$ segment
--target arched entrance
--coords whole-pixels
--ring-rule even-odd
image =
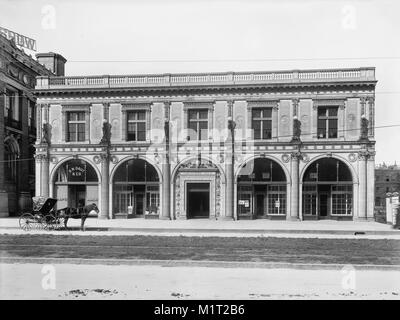
[[[117,168],[113,178],[113,215],[116,217],[125,217],[129,218],[134,217],[143,217],[145,213],[159,214],[160,208],[160,179],[156,170],[150,163],[142,159],[131,159],[124,162]]]
[[[237,207],[238,219],[272,218],[285,218],[287,205],[287,181],[285,173],[280,164],[273,160],[265,158],[256,158],[243,165],[238,175],[237,182]]]
[[[213,219],[217,218],[221,215],[222,207],[222,181],[224,178],[221,174],[221,170],[210,160],[202,158],[194,158],[183,161],[177,168],[173,175],[174,179],[174,212],[177,219],[189,219],[202,218]]]
[[[99,182],[97,174],[91,164],[81,159],[71,159],[61,164],[57,169],[54,176],[54,195],[57,200],[57,208],[69,207],[73,207],[75,208],[83,206],[90,203],[95,203],[99,206],[98,190],[99,192]]]
[[[353,180],[351,171],[343,161],[333,158],[322,158],[311,163],[306,170],[303,176],[302,186],[302,211],[304,219],[329,219],[352,218],[353,214]]]

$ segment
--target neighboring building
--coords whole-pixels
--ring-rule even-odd
[[[393,165],[388,165],[384,164],[378,165],[375,169],[375,207],[386,207],[386,197],[387,193],[400,192],[400,167],[396,163]]]
[[[65,77],[38,77],[36,88],[39,132],[36,147],[36,194],[58,198],[58,208],[95,202],[99,205],[101,218],[152,216],[168,219],[204,218],[219,219],[243,219],[262,218],[295,220],[302,219],[347,219],[362,220],[373,219],[375,154],[374,125],[375,68],[355,68],[351,69],[306,70],[259,72]]]
[[[32,92],[35,86],[36,75],[57,75],[20,50],[13,42],[0,35],[0,141],[0,217],[18,214],[24,210],[29,210],[31,206],[31,198],[35,192],[35,174],[34,145],[36,138],[36,114],[35,109],[36,101]]]

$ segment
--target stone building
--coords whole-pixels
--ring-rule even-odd
[[[11,41],[0,35],[0,141],[0,217],[19,214],[22,210],[29,210],[31,206],[31,198],[35,193],[35,173],[34,146],[36,138],[36,114],[35,110],[36,100],[32,92],[34,89],[36,76],[47,76],[61,74],[53,72],[55,69],[47,68],[37,61],[20,49]]]
[[[76,206],[94,202],[100,206],[99,218],[157,217],[164,219],[208,218],[213,219],[251,219],[260,218],[298,220],[315,219],[333,219],[362,220],[373,219],[375,154],[374,125],[375,68],[354,68],[348,69],[298,70],[291,71],[184,74],[60,77],[38,77],[36,86],[38,135],[36,146],[36,195],[57,197],[59,207]]]
[[[375,167],[375,207],[386,207],[386,197],[387,193],[400,192],[400,167],[396,163],[392,165],[381,164]]]

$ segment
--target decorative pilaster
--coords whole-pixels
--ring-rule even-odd
[[[359,190],[358,209],[358,213],[357,218],[362,220],[366,220],[367,218],[367,165],[367,161],[370,156],[370,152],[363,150],[358,153],[359,171]]]
[[[229,134],[227,139],[225,143],[227,153],[225,159],[226,184],[225,209],[225,220],[232,220],[234,217],[234,142],[234,132],[236,125],[233,119],[233,101],[228,101],[228,124]]]
[[[4,162],[0,161],[0,217],[5,217],[9,216],[8,207],[8,194],[5,190],[4,183]],[[0,155],[3,157],[4,153],[4,120],[3,122],[4,116],[4,104],[6,100],[5,97],[6,94],[4,82],[0,81],[0,138]],[[0,160],[3,160],[2,157]]]
[[[109,217],[109,165],[110,157],[108,149],[108,147],[107,146],[105,152],[100,155],[101,167],[101,196],[100,213],[98,217],[100,219],[108,219]]]
[[[36,160],[40,162],[41,171],[40,173],[40,177],[35,177],[40,180],[40,193],[39,195],[43,197],[49,197],[49,158],[48,154],[39,154],[36,156]]]
[[[375,107],[374,102],[375,104],[375,98],[373,97],[368,97],[367,100],[369,104],[369,132],[368,136],[370,137],[374,137],[374,133],[375,117]]]
[[[171,191],[170,193],[171,188],[170,177],[171,174],[170,161],[170,107],[171,103],[168,101],[164,103],[164,116],[165,148],[165,154],[163,158],[162,169],[163,174],[162,189],[162,207],[161,214],[160,218],[164,220],[171,220],[171,215],[170,210],[171,204],[170,200],[171,196]]]
[[[287,220],[291,220],[295,221],[299,220],[299,160],[303,158],[301,152],[298,151],[296,152],[291,153],[291,178],[292,182],[291,189],[291,203],[289,212],[290,214],[291,215],[287,216]]]

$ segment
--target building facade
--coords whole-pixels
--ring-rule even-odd
[[[18,48],[13,42],[0,35],[0,141],[0,217],[12,215],[16,215],[25,210],[29,210],[31,206],[31,198],[35,193],[35,173],[34,146],[36,139],[36,114],[35,110],[36,100],[32,92],[35,86],[36,76],[48,76],[56,74]]]
[[[375,171],[375,207],[386,207],[386,198],[388,193],[400,192],[400,167],[396,163],[393,165],[389,165],[383,164],[376,166]]]
[[[305,70],[262,72],[68,77],[38,77],[36,86],[37,104],[38,138],[36,142],[36,195],[57,197],[59,208],[69,206],[75,207],[94,202],[100,207],[99,218],[158,217],[162,219],[179,219],[202,218],[235,220],[260,218],[293,220],[322,219],[373,220],[375,153],[374,126],[375,68],[356,68],[351,69]]]

